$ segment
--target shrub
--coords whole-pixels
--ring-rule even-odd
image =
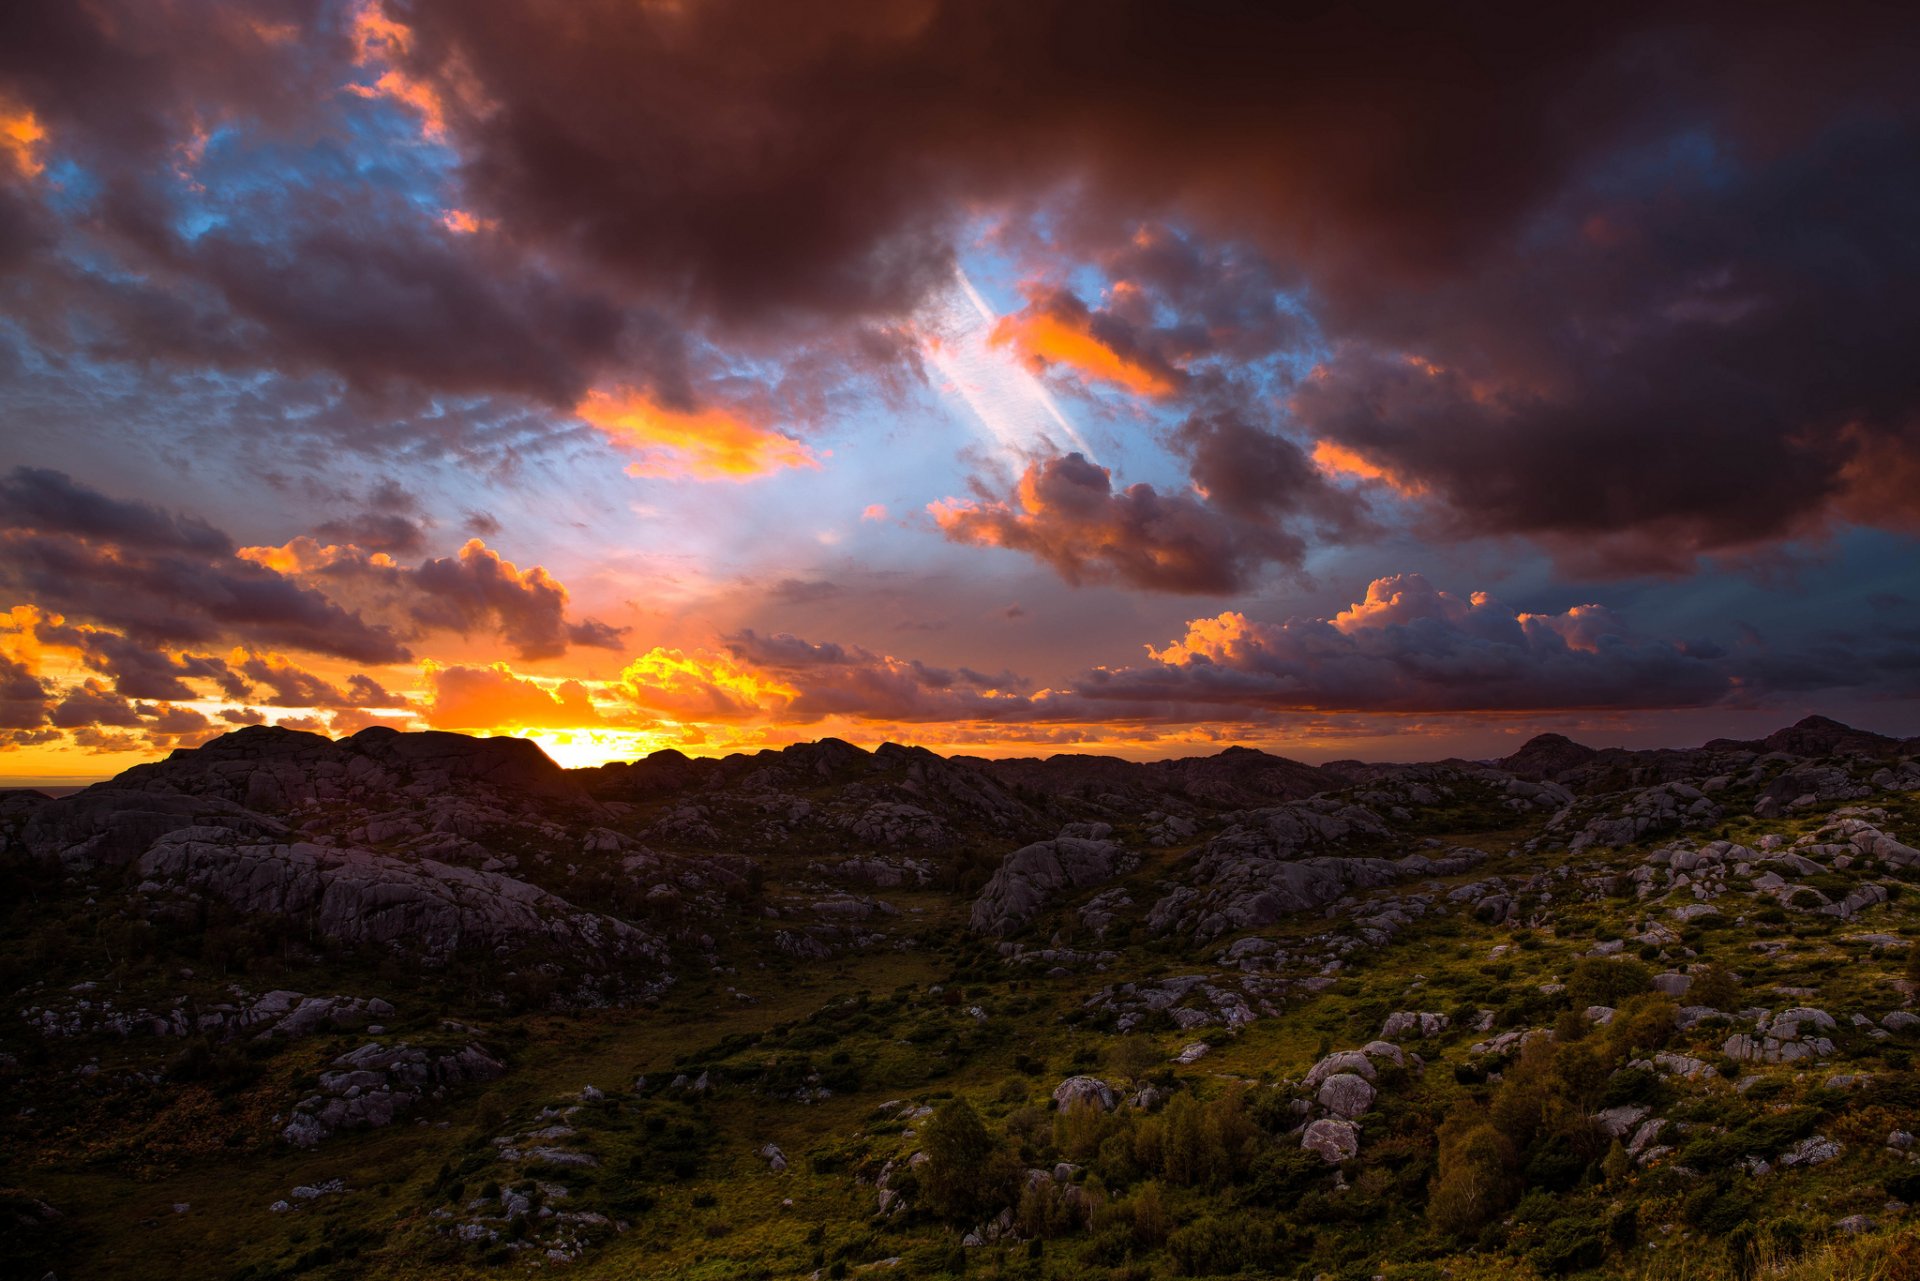
[[[977,1112],[963,1100],[955,1099],[941,1106],[922,1131],[922,1149],[929,1158],[919,1177],[928,1208],[938,1216],[956,1221],[974,1220],[1008,1202],[1020,1165],[1002,1141],[990,1133]]]
[[[1593,1005],[1617,1006],[1627,997],[1649,991],[1652,985],[1652,974],[1646,965],[1637,959],[1625,957],[1587,957],[1576,962],[1568,981],[1568,994],[1575,1009]]]
[[[1635,1103],[1652,1103],[1660,1092],[1660,1078],[1656,1072],[1642,1068],[1626,1068],[1618,1071],[1609,1078],[1597,1101],[1601,1109]]]
[[[1596,1267],[1605,1260],[1606,1250],[1601,1224],[1589,1219],[1569,1216],[1552,1220],[1543,1229],[1536,1244],[1528,1253],[1530,1261],[1543,1271],[1561,1275]]]
[[[1176,1230],[1167,1239],[1167,1249],[1181,1275],[1198,1276],[1237,1272],[1249,1269],[1271,1269],[1286,1261],[1292,1245],[1291,1234],[1270,1221],[1254,1220],[1245,1215],[1219,1217],[1208,1215]]]
[[[1518,1160],[1514,1144],[1472,1103],[1463,1099],[1449,1115],[1438,1131],[1438,1168],[1426,1211],[1434,1227],[1449,1236],[1464,1237],[1480,1229],[1511,1203],[1518,1187],[1508,1171]]]
[[[504,1102],[497,1092],[488,1092],[478,1100],[475,1113],[475,1122],[479,1128],[489,1133],[497,1132],[506,1121],[506,1110]]]
[[[1719,964],[1709,964],[1695,970],[1692,975],[1693,981],[1687,993],[1687,1003],[1693,1005],[1702,1005],[1725,1011],[1737,1010],[1740,1006],[1742,995],[1739,981],[1731,971]]]

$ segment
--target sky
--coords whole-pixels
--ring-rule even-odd
[[[1920,87],[1910,68],[1920,11],[1898,5],[1286,6],[1055,0],[287,0],[10,4],[0,16],[0,783],[98,779],[245,725],[272,723],[339,736],[373,725],[529,735],[564,764],[761,749],[829,736],[1004,757],[1088,750],[1144,759],[1251,745],[1306,760],[1498,757],[1541,731],[1633,747],[1755,736],[1814,712],[1900,735],[1920,734]]]

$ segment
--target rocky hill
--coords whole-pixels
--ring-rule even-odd
[[[674,754],[566,772],[525,741],[371,729],[343,740],[256,726],[65,797],[0,792],[0,1085],[0,1276],[467,1276],[565,1265],[580,1276],[1373,1276],[1908,1275],[1920,1253],[1905,1207],[1919,1195],[1920,746],[1814,717],[1765,738],[1659,751],[1598,750],[1546,734],[1499,761],[1313,767],[1248,749],[1148,765],[1085,755],[994,761],[829,741],[708,761]]]

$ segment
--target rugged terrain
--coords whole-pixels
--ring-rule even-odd
[[[1014,1276],[1919,1276],[1920,1125],[1920,746],[1813,718],[1762,740],[1667,751],[1596,750],[1546,735],[1502,761],[1312,767],[1250,750],[1146,765],[1089,756],[995,762],[828,741],[717,761],[677,755],[565,772],[525,741],[369,730],[347,739],[252,727],[64,798],[0,792],[0,1273],[25,1277],[462,1277],[558,1269],[581,1277]]]

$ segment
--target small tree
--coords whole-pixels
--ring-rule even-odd
[[[1612,1142],[1602,1164],[1602,1173],[1608,1183],[1618,1183],[1629,1175],[1632,1169],[1632,1161],[1619,1139],[1615,1138]]]
[[[1509,1170],[1518,1158],[1513,1144],[1497,1130],[1483,1111],[1463,1099],[1439,1129],[1438,1171],[1429,1198],[1428,1217],[1436,1229],[1451,1236],[1464,1236],[1477,1230],[1510,1204],[1518,1187]]]
[[[955,1099],[941,1106],[922,1131],[922,1149],[928,1158],[919,1179],[928,1209],[941,1217],[957,1221],[977,1219],[1009,1201],[1013,1179],[1019,1166],[1002,1142],[989,1132],[979,1114],[964,1100]]]
[[[1109,1061],[1115,1070],[1132,1080],[1141,1080],[1166,1062],[1165,1052],[1145,1035],[1135,1034],[1121,1038],[1109,1055]]]
[[[1736,1011],[1742,998],[1740,984],[1733,972],[1719,964],[1708,964],[1694,970],[1686,996],[1687,1004],[1705,1006],[1722,1011]]]
[[[1577,961],[1568,980],[1568,995],[1575,1008],[1596,1005],[1616,1006],[1627,997],[1648,991],[1652,986],[1652,973],[1642,962],[1628,957],[1588,957]]]

